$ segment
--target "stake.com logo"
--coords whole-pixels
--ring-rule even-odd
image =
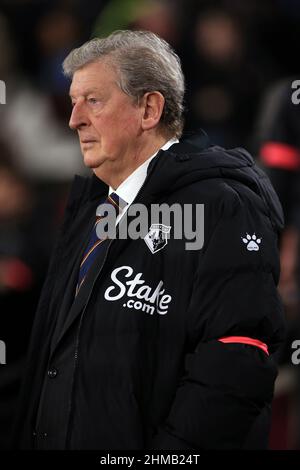
[[[141,310],[152,315],[156,311],[159,315],[164,315],[168,313],[168,308],[172,298],[169,294],[164,294],[163,281],[160,281],[154,290],[149,286],[144,283],[146,282],[142,279],[143,273],[137,273],[133,278],[134,272],[130,266],[122,266],[113,270],[111,277],[114,285],[108,287],[104,294],[104,298],[108,301],[116,301],[121,299],[125,296],[127,298],[123,304],[123,307],[132,308],[136,310]],[[126,281],[125,278],[132,278]]]

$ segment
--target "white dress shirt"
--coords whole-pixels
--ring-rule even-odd
[[[134,200],[142,186],[147,176],[148,167],[151,161],[157,154],[159,150],[166,150],[174,144],[180,141],[174,137],[164,144],[155,154],[150,157],[143,163],[121,183],[117,189],[118,190],[113,190],[113,188],[109,186],[109,195],[113,192],[115,193],[128,204],[126,206],[123,210],[118,216],[116,220],[116,224],[118,224],[120,220]]]

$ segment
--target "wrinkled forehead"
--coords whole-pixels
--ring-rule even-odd
[[[97,61],[89,63],[78,69],[74,72],[69,92],[70,96],[85,95],[91,92],[96,92],[110,86],[116,86],[117,80],[117,74],[115,68],[110,65],[107,61],[103,60],[97,60]]]

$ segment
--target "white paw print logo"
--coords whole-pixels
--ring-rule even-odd
[[[259,249],[259,245],[261,242],[261,238],[257,238],[255,234],[254,233],[251,237],[247,232],[246,238],[242,237],[242,241],[247,245],[247,250],[252,251],[258,251]]]

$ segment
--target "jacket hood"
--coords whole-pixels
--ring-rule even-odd
[[[151,183],[146,192],[151,191],[152,195],[156,195],[165,191],[177,190],[183,187],[201,180],[213,178],[223,178],[235,180],[245,185],[258,195],[264,202],[269,216],[273,226],[276,230],[282,230],[284,223],[284,219],[282,207],[277,195],[268,177],[255,163],[251,155],[243,148],[225,149],[219,146],[211,145],[207,136],[203,131],[195,135],[181,139],[179,143],[173,145],[166,151],[160,151],[149,165],[148,174],[151,173],[151,169],[155,168],[155,178],[151,179]]]

